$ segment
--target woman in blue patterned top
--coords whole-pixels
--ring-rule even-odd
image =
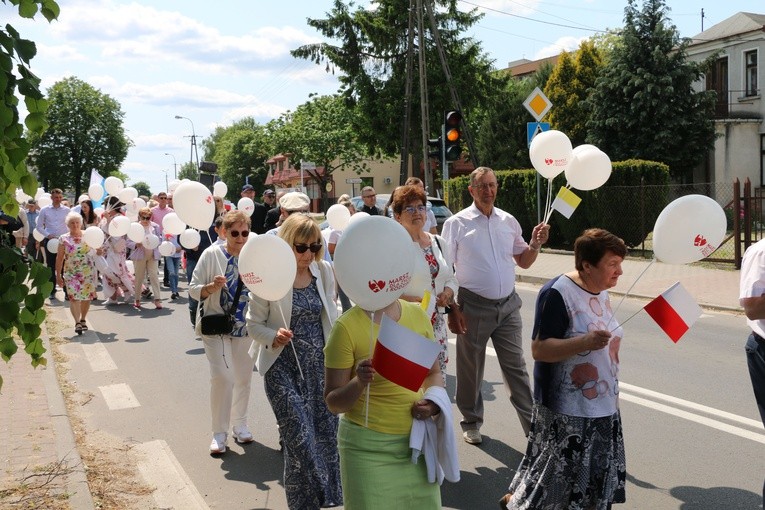
[[[292,287],[281,300],[269,302],[255,296],[251,300],[247,316],[248,331],[259,348],[258,371],[263,377],[266,394],[276,417],[284,450],[284,485],[290,510],[339,506],[343,504],[337,441],[338,418],[329,411],[324,399],[324,347],[337,315],[334,276],[330,264],[323,259],[322,235],[317,223],[307,215],[293,214],[286,219],[277,234],[291,246],[297,263],[297,271]]]
[[[581,509],[608,510],[612,504],[625,502],[626,468],[623,435],[618,403],[619,349],[623,330],[613,316],[608,290],[616,285],[622,272],[621,265],[627,251],[624,241],[605,230],[594,228],[585,231],[574,243],[575,270],[557,277],[543,286],[538,296],[532,338],[532,354],[534,358],[534,407],[526,454],[500,505],[510,509]]]
[[[247,412],[254,361],[249,352],[252,341],[247,335],[244,313],[249,296],[246,286],[242,285],[241,295],[234,314],[235,326],[229,335],[206,336],[201,334],[201,317],[205,315],[230,313],[239,283],[238,256],[248,237],[250,217],[240,211],[232,211],[225,214],[222,226],[222,233],[226,240],[226,244],[209,246],[201,255],[194,271],[189,290],[190,296],[200,302],[197,313],[196,328],[197,334],[202,337],[211,372],[211,405],[213,438],[210,447],[210,454],[225,454],[229,425],[233,421],[233,438],[240,443],[251,443],[254,437],[247,426]]]

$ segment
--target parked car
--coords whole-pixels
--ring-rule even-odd
[[[443,199],[435,197],[427,197],[427,205],[433,212],[436,218],[437,224],[437,229],[440,234],[443,224],[448,217],[452,216],[452,213],[447,206]],[[390,198],[390,194],[377,194],[376,201],[376,206],[382,211]],[[364,204],[361,196],[354,196],[351,200],[357,210],[361,210]]]

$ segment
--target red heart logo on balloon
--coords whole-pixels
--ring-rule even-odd
[[[553,164],[554,160],[550,158],[545,158],[545,164],[549,165]]]
[[[382,280],[374,281],[376,280],[370,280],[368,283],[369,287],[372,291],[376,293],[381,291],[385,286],[385,282]]]
[[[694,246],[703,246],[707,244],[707,242],[705,238],[700,234],[695,237],[694,242]]]
[[[213,199],[212,196],[208,195],[205,200],[206,200],[207,204],[212,203]]]

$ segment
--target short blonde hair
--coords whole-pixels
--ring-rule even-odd
[[[288,217],[279,228],[278,235],[289,244],[291,248],[296,244],[302,243],[309,244],[317,242],[322,243],[322,248],[314,254],[314,258],[317,262],[323,259],[324,253],[324,249],[321,231],[318,224],[308,215],[300,214],[293,214]]]
[[[226,212],[223,216],[222,225],[227,231],[234,225],[238,223],[244,223],[250,229],[251,221],[250,216],[243,212],[239,210],[234,210]]]
[[[71,212],[66,215],[65,220],[65,225],[68,227],[72,221],[78,222],[82,227],[83,223],[83,219],[81,215],[79,213],[75,212]]]

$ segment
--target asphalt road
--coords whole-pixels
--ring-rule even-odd
[[[90,315],[91,333],[75,338],[66,348],[70,358],[70,378],[95,397],[83,408],[88,425],[140,446],[148,457],[141,471],[157,488],[158,507],[242,509],[286,509],[286,503],[280,481],[283,469],[274,417],[264,394],[261,377],[254,373],[249,415],[256,442],[243,447],[230,442],[228,452],[219,459],[209,456],[209,370],[200,340],[194,339],[184,299],[161,310],[145,309],[139,313],[127,305],[106,308],[95,304]],[[627,321],[621,349],[621,406],[625,432],[628,469],[627,503],[618,509],[761,509],[761,491],[765,469],[765,435],[753,399],[743,351],[747,330],[743,317],[725,313],[706,313],[686,336],[674,345],[644,312]],[[483,391],[486,408],[483,443],[479,448],[459,441],[461,480],[458,484],[443,483],[443,507],[458,509],[496,508],[526,448],[520,424],[504,392],[498,367],[490,348]],[[524,336],[528,339],[537,287],[518,285],[523,301]],[[627,298],[616,315],[623,321],[646,303]],[[447,389],[452,396],[456,380],[449,374]]]

